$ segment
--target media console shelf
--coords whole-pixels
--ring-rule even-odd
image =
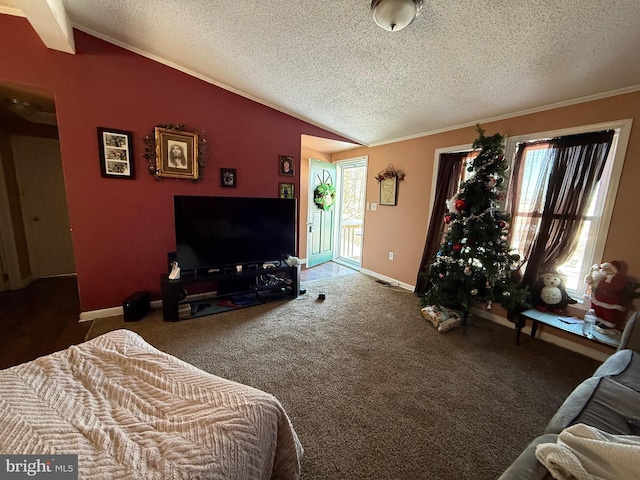
[[[207,273],[188,273],[175,280],[169,279],[167,274],[161,275],[161,284],[163,308],[163,320],[168,321],[175,321],[220,313],[226,311],[253,306],[279,300],[296,298],[300,291],[300,267],[278,266],[271,268],[259,268]]]

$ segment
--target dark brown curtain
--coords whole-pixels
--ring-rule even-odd
[[[425,245],[414,292],[419,295],[425,293],[427,286],[427,282],[422,273],[426,272],[432,259],[436,254],[442,241],[443,225],[443,221],[446,210],[446,200],[450,198],[458,191],[460,180],[460,175],[465,158],[469,155],[469,152],[440,154],[434,203],[427,234]]]
[[[524,143],[518,146],[512,166],[511,180],[508,190],[506,209],[512,218],[511,224],[510,235],[519,234],[518,253],[522,259],[517,268],[522,267],[530,257],[531,251],[539,229],[545,199],[544,195],[552,159],[552,155],[548,153],[549,144],[547,140]],[[532,153],[538,149],[542,154],[531,168],[535,165],[537,173],[534,179],[527,177],[525,183],[525,162],[528,153]],[[522,195],[527,199],[527,211],[517,209]]]
[[[532,285],[537,278],[539,272],[549,271],[566,262],[576,247],[581,226],[589,204],[590,197],[596,183],[600,180],[613,139],[614,130],[600,132],[567,136],[549,140],[550,150],[550,175],[539,225],[537,236],[533,242],[523,277],[523,285]]]

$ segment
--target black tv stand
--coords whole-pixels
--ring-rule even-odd
[[[221,269],[215,272],[189,272],[174,280],[169,279],[167,274],[161,275],[161,283],[163,307],[163,320],[168,321],[175,321],[219,313],[280,300],[296,298],[300,291],[300,267],[276,266],[270,268],[244,268],[240,271]]]

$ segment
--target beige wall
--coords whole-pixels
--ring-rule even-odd
[[[332,162],[368,154],[369,166],[367,189],[367,202],[379,202],[379,188],[374,175],[391,163],[406,173],[405,181],[399,183],[398,206],[379,206],[376,211],[366,210],[362,268],[397,280],[410,285],[415,285],[428,225],[434,159],[436,149],[472,143],[477,136],[474,125],[456,130],[380,146],[350,150],[332,155]],[[498,132],[511,136],[527,134],[630,118],[634,121],[604,254],[604,261],[620,260],[628,264],[628,275],[640,279],[640,258],[637,241],[640,233],[640,222],[633,218],[637,202],[637,191],[640,180],[640,91],[589,102],[482,124],[488,136]],[[394,261],[388,260],[388,251],[394,251]]]

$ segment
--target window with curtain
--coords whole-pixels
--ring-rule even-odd
[[[464,151],[452,155],[458,155],[461,163],[459,171],[455,178],[455,187],[448,190],[442,211],[442,217],[446,216],[448,209],[445,203],[458,192],[460,184],[473,176],[475,172],[467,170],[468,168],[472,163],[472,162],[478,155],[477,151]],[[432,256],[433,257],[444,240],[445,240],[449,225],[443,222],[443,218],[440,219],[440,228],[441,232]],[[453,154],[444,154],[440,157],[442,159],[446,156]],[[438,184],[438,189],[440,188],[440,184]]]
[[[422,258],[416,282],[415,294],[424,294],[427,286],[423,274],[427,269],[445,237],[447,228],[444,218],[447,210],[446,201],[458,191],[460,183],[464,181],[472,174],[467,170],[467,166],[479,153],[475,151],[446,152],[439,155],[439,159],[433,206]]]
[[[579,302],[583,297],[586,289],[583,279],[592,264],[601,262],[602,249],[608,226],[608,217],[617,187],[617,179],[612,180],[620,128],[601,131],[580,133],[552,138],[532,139],[522,142],[515,141],[511,143],[514,148],[511,181],[507,207],[511,215],[510,244],[522,257],[523,283],[531,285],[541,272],[554,270],[563,273],[567,278],[566,288],[569,294]]]

